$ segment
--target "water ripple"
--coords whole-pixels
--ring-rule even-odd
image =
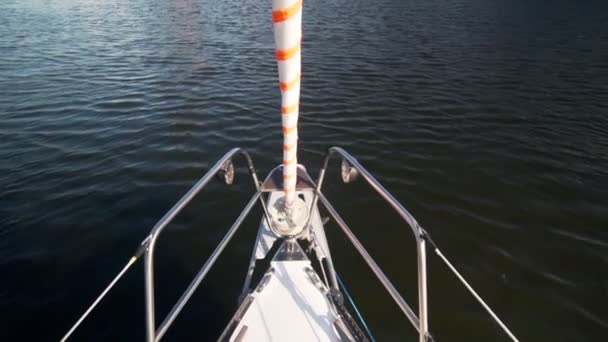
[[[304,8],[303,67],[299,158],[313,174],[324,150],[333,145],[345,146],[396,195],[465,271],[482,294],[502,309],[521,340],[598,340],[606,335],[608,246],[606,196],[608,185],[608,50],[607,11],[603,2],[449,1],[307,1]],[[149,227],[229,147],[246,146],[263,172],[280,162],[280,98],[268,3],[252,0],[238,2],[182,1],[4,0],[0,7],[0,265],[7,282],[0,293],[0,308],[12,313],[7,326],[26,324],[40,329],[21,329],[14,341],[59,337],[74,316],[128,254]],[[431,299],[434,333],[449,340],[496,340],[495,332],[482,328],[470,331],[450,322],[469,306],[455,293],[444,308]],[[233,195],[213,189],[191,211],[206,214],[201,236],[182,243],[194,243],[201,252],[220,231]],[[345,218],[361,214],[382,219],[382,232],[389,235],[393,227],[366,188],[353,184],[333,197],[348,197]],[[201,304],[223,314],[194,313],[210,324],[202,339],[215,338],[232,312],[232,301]],[[400,319],[378,314],[369,322],[391,340],[406,339]],[[370,248],[391,261],[402,248],[397,241],[371,241]],[[101,322],[117,322],[111,330],[131,339],[140,339],[127,320],[111,317]],[[355,231],[374,232],[379,221],[353,220]],[[114,313],[138,316],[120,301],[107,303]],[[450,290],[453,279],[440,279],[430,298]],[[388,312],[381,302],[361,297],[362,305],[378,312]],[[477,327],[489,326],[485,318],[471,313],[471,322]],[[159,273],[183,276],[175,267],[162,264]],[[396,272],[396,284],[410,284],[410,274]],[[192,230],[185,220],[172,238]],[[107,331],[107,325],[91,323],[91,332]],[[234,193],[250,184],[238,177]],[[372,285],[362,278],[355,287]],[[197,225],[196,214],[184,214]],[[227,285],[232,277],[218,276]],[[105,333],[82,335],[103,338]],[[444,276],[432,269],[432,278]]]

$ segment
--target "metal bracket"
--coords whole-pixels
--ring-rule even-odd
[[[330,289],[329,295],[332,300],[333,303],[339,305],[339,306],[343,306],[344,304],[344,298],[341,291],[338,289],[337,289],[334,288]]]
[[[349,163],[346,159],[342,159],[341,166],[341,177],[344,183],[349,183],[357,179],[359,175],[359,174],[358,170]]]
[[[218,171],[217,175],[218,179],[228,185],[232,185],[234,181],[235,173],[234,166],[231,159],[229,159],[222,165]]]

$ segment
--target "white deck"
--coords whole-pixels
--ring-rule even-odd
[[[267,274],[256,291],[251,294],[252,300],[228,341],[339,341],[340,337],[334,325],[336,319],[330,303],[325,294],[328,290],[312,269],[309,260],[299,260],[297,261],[272,261],[271,266],[272,271]]]

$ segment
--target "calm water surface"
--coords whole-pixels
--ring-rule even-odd
[[[323,151],[331,145],[344,145],[408,207],[457,266],[523,341],[601,341],[608,335],[608,17],[606,1],[492,0],[307,0],[304,12],[303,74],[300,160],[316,175]],[[62,335],[123,264],[154,223],[229,147],[248,147],[263,174],[280,162],[279,95],[270,20],[270,1],[88,0],[3,0],[0,4],[0,337],[4,341],[54,341]],[[232,189],[214,183],[164,234],[157,252],[158,316],[166,314],[247,200],[251,185],[242,168]],[[361,183],[341,185],[335,172],[330,174],[326,192],[414,308],[416,300],[414,244],[407,228]],[[237,236],[167,336],[167,340],[215,340],[234,310],[258,223],[259,212]],[[430,285],[431,330],[438,341],[491,341],[507,340],[478,305],[431,254]],[[327,228],[337,266],[380,342],[414,338],[414,331],[333,224]],[[143,269],[138,265],[81,328],[74,340],[142,340],[144,335]]]

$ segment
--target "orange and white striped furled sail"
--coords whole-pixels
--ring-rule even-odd
[[[295,201],[295,193],[297,165],[297,148],[298,136],[297,127],[299,111],[301,60],[300,50],[302,35],[301,25],[302,9],[302,0],[273,0],[273,9],[272,13],[279,77],[282,98],[281,105],[281,111],[283,134],[283,182],[286,203],[288,207]]]

